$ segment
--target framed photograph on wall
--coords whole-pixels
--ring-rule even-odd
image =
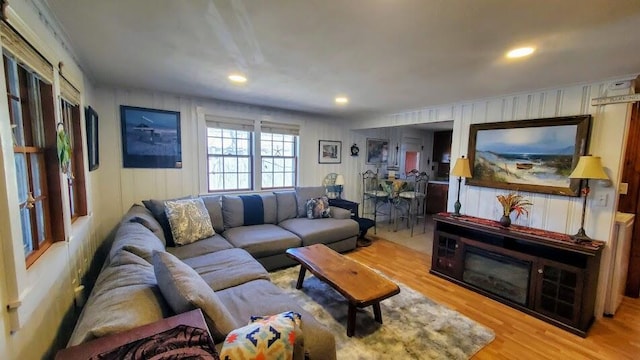
[[[121,105],[121,124],[123,159],[123,167],[128,168],[182,168],[181,153],[180,112],[144,108]]]
[[[341,163],[342,141],[319,140],[319,146],[318,163],[323,164],[337,164]]]
[[[99,148],[98,125],[98,113],[91,107],[89,106],[85,108],[86,136],[88,156],[88,167],[89,171],[96,170],[99,166]]]
[[[586,115],[576,116],[479,124],[472,124],[470,128],[468,156],[470,161],[472,177],[466,180],[469,185],[570,196],[579,196],[580,179],[569,179],[569,175],[575,167],[581,155],[586,154],[590,129],[591,115]]]
[[[367,138],[367,144],[366,153],[367,157],[366,160],[366,164],[373,165],[382,164],[386,164],[388,161],[389,147],[388,149],[389,140],[383,139]]]

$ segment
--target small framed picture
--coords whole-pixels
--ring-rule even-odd
[[[341,163],[342,141],[319,140],[319,155],[318,162],[321,164],[337,164]]]
[[[182,168],[181,149],[180,116],[178,112],[127,106],[121,105],[121,123],[123,158],[123,168]]]
[[[88,157],[89,171],[96,170],[99,166],[99,155],[98,120],[98,113],[90,106],[85,108],[86,134],[87,145],[88,153]]]
[[[389,140],[385,139],[381,139],[367,138],[367,153],[366,164],[373,165],[382,164],[386,164],[388,160],[388,155],[389,151],[388,146]]]

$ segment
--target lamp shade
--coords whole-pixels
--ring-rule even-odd
[[[469,159],[462,156],[461,158],[457,159],[453,169],[452,168],[451,175],[452,175],[460,177],[469,178],[471,177],[470,166]]]
[[[576,167],[573,172],[569,176],[569,178],[586,179],[609,179],[602,166],[601,162],[601,158],[597,156],[592,156],[581,156]]]
[[[345,185],[345,180],[342,174],[338,174],[336,177],[335,181],[335,185]]]

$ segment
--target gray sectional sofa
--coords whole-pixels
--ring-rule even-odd
[[[323,243],[337,251],[343,252],[355,249],[359,228],[346,209],[331,208],[332,218],[307,219],[304,205],[306,200],[324,195],[324,187],[308,187],[268,194],[259,194],[262,205],[255,209],[247,207],[240,196],[202,196],[216,235],[182,246],[171,246],[160,209],[163,201],[151,200],[145,204],[157,214],[140,205],[135,205],[123,216],[107,258],[67,345],[73,346],[95,338],[137,327],[174,314],[158,286],[153,267],[154,252],[169,252],[192,268],[209,286],[232,317],[236,328],[246,325],[252,315],[268,315],[292,310],[302,314],[303,345],[309,359],[336,359],[335,342],[333,335],[279,288],[270,282],[269,271],[296,264],[284,254],[287,248]],[[225,335],[213,333],[215,343],[220,347]]]

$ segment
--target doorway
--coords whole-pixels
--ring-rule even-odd
[[[636,218],[633,231],[625,295],[636,298],[640,296],[640,222],[637,217],[640,212],[640,102],[633,103],[630,121],[630,125],[623,167],[623,172],[621,181],[628,184],[628,190],[626,195],[621,195],[619,200],[618,211],[629,213],[636,214]]]

